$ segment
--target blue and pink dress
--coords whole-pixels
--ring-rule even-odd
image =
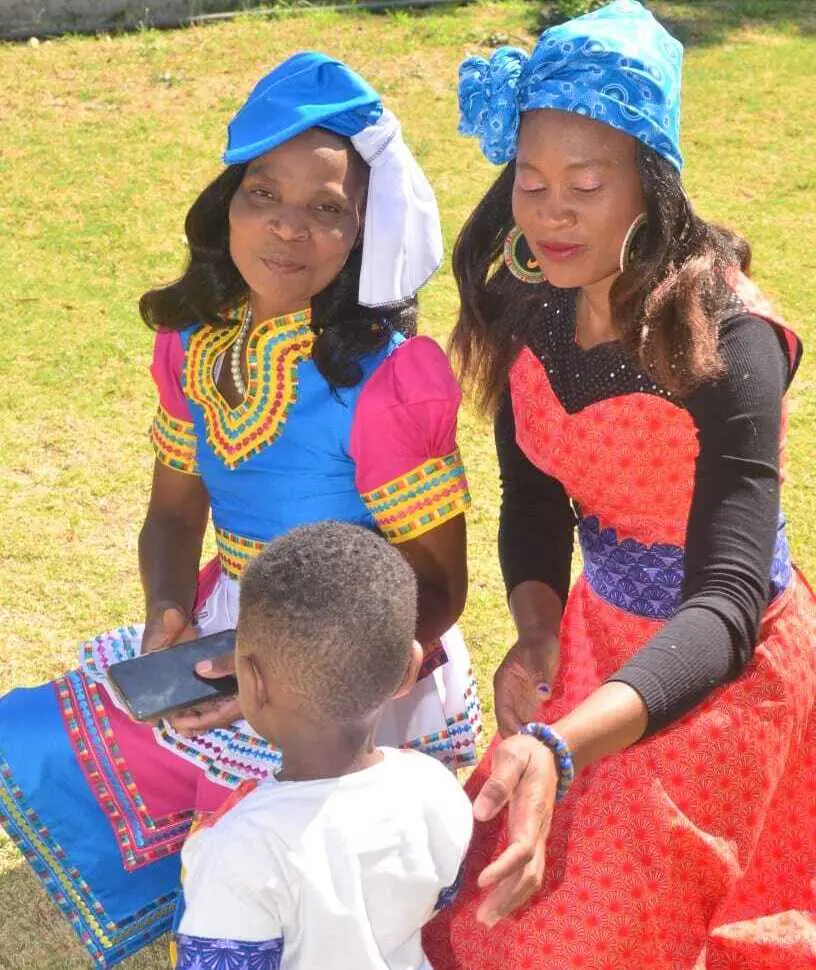
[[[152,369],[160,400],[150,435],[159,461],[184,474],[200,476],[209,493],[218,554],[201,570],[194,618],[203,635],[236,625],[238,582],[244,565],[266,542],[298,525],[332,518],[377,529],[392,543],[407,542],[465,512],[471,502],[455,436],[460,393],[444,354],[431,339],[392,334],[384,348],[360,361],[362,378],[354,388],[331,388],[310,357],[314,337],[308,311],[262,322],[248,338],[248,392],[242,404],[232,408],[216,388],[217,375],[240,324],[202,325],[157,334]],[[243,781],[262,778],[280,766],[279,752],[242,722],[192,738],[184,738],[163,721],[157,728],[133,722],[107,688],[107,666],[140,651],[142,627],[130,625],[99,636],[82,646],[79,668],[39,688],[14,690],[0,700],[0,820],[99,968],[113,966],[169,929],[179,888],[179,852],[195,814],[216,810]],[[427,647],[422,676],[413,691],[387,708],[378,742],[421,749],[455,768],[473,762],[479,722],[478,702],[466,647],[456,627]]]

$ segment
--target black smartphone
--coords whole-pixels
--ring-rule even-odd
[[[237,679],[233,676],[209,679],[198,676],[194,668],[198,662],[215,658],[233,652],[235,644],[235,629],[224,631],[112,664],[108,670],[109,682],[133,717],[139,721],[150,721],[208,700],[237,693]]]

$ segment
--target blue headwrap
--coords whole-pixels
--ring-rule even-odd
[[[444,252],[438,208],[430,184],[402,138],[399,122],[382,104],[379,95],[368,83],[341,62],[317,52],[301,52],[281,63],[260,81],[229,124],[225,164],[247,163],[311,128],[319,127],[348,138],[370,168],[358,299],[363,306],[385,306],[411,298],[439,267]]]
[[[682,47],[637,0],[616,0],[601,9],[544,31],[531,57],[516,47],[501,47],[489,59],[470,57],[461,64],[459,75],[460,132],[479,137],[483,155],[496,165],[505,163],[516,157],[520,112],[544,108],[578,113],[626,132],[668,159],[678,170],[682,169],[679,134]]]
[[[259,81],[229,125],[227,149],[224,154],[225,164],[236,164],[250,161],[312,127],[321,127],[340,135],[349,137],[374,124],[382,113],[383,107],[378,94],[368,83],[341,62],[317,52],[301,52],[290,57]]]

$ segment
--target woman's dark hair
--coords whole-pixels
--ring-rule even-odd
[[[648,221],[635,237],[631,261],[612,286],[610,296],[614,325],[624,349],[657,382],[682,398],[703,382],[720,376],[723,366],[718,350],[718,326],[730,293],[725,274],[738,268],[748,274],[752,254],[748,243],[730,230],[706,222],[694,212],[675,167],[655,152],[638,141],[637,160]],[[514,224],[511,208],[515,166],[513,162],[507,165],[464,225],[453,251],[453,268],[460,295],[460,314],[449,343],[462,380],[473,390],[477,404],[486,412],[494,409],[505,385],[511,363],[533,329],[540,327],[548,284],[535,286],[516,280],[501,261],[504,239]]]
[[[139,307],[142,318],[153,329],[179,330],[197,322],[205,322],[217,327],[231,325],[224,315],[247,295],[247,287],[230,256],[228,215],[232,198],[242,182],[246,165],[234,165],[228,167],[201,192],[187,214],[185,228],[189,249],[188,263],[181,277],[169,285],[146,292],[140,299]],[[333,387],[353,387],[362,377],[359,358],[385,347],[393,330],[412,336],[416,331],[417,298],[387,307],[368,308],[357,303],[362,250],[356,246],[341,271],[323,291],[313,297],[311,326],[316,335],[311,355],[319,371]]]

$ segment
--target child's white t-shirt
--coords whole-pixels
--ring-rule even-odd
[[[210,827],[194,833],[183,848],[184,911],[177,931],[178,970],[202,966],[269,970],[432,970],[422,951],[420,928],[455,895],[464,856],[472,833],[472,806],[455,777],[437,761],[420,753],[383,748],[383,760],[370,768],[334,779],[297,782],[264,781]]]

